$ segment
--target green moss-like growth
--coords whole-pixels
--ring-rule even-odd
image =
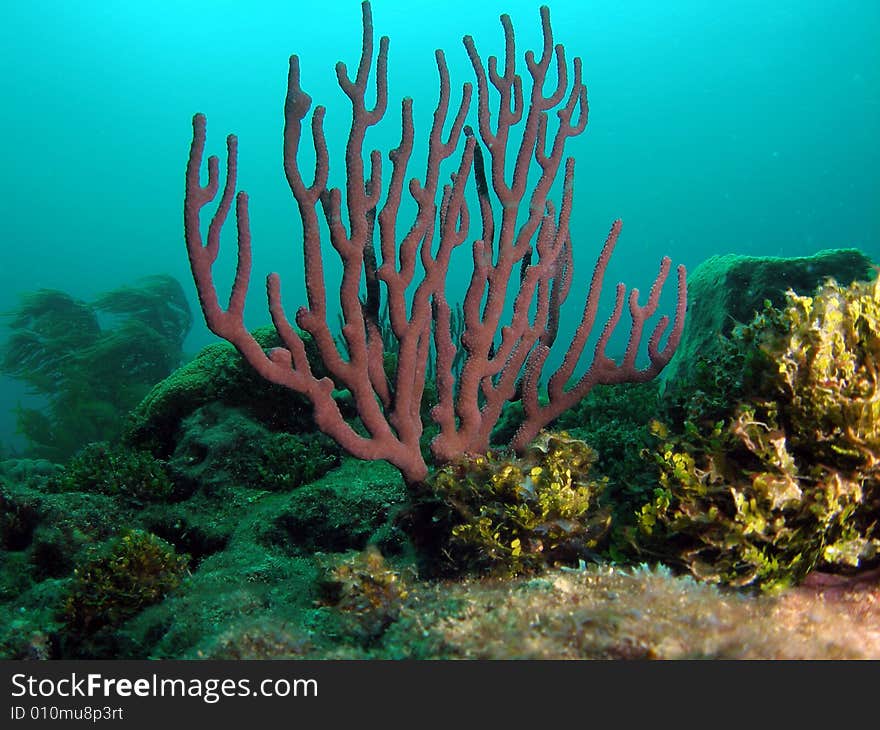
[[[404,548],[403,535],[392,523],[396,512],[406,496],[405,487],[396,470],[385,462],[374,462],[365,468],[363,462],[347,458],[342,460],[340,467],[314,483],[306,484],[283,496],[272,515],[266,515],[256,530],[258,543],[265,549],[280,550],[289,555],[306,557],[321,553],[338,553],[365,549],[368,544],[376,544],[386,556],[399,554]]]
[[[610,527],[610,512],[597,503],[607,481],[592,479],[589,474],[596,453],[585,443],[562,432],[541,434],[520,459],[493,455],[465,459],[445,467],[430,478],[430,488],[443,505],[435,519],[450,526],[448,544],[443,550],[459,568],[485,570],[504,575],[522,573],[546,565],[574,563],[591,555]]]
[[[147,452],[112,445],[105,442],[95,442],[82,449],[69,461],[61,475],[50,480],[50,487],[62,491],[98,493],[114,496],[120,496],[138,502],[164,501],[172,495],[173,487],[163,463]]]
[[[698,577],[734,585],[751,585],[767,590],[798,582],[814,567],[845,572],[875,561],[880,543],[875,534],[880,505],[880,282],[856,282],[845,288],[830,280],[812,298],[788,292],[784,307],[776,309],[769,304],[749,325],[735,329],[728,347],[740,351],[744,377],[730,393],[739,391],[741,399],[725,408],[716,398],[688,402],[685,411],[690,417],[682,434],[673,434],[659,423],[654,426],[661,443],[655,457],[660,469],[661,487],[640,512],[638,542],[645,552],[682,564]],[[720,417],[712,423],[705,416]]]
[[[645,383],[628,383],[595,386],[580,403],[562,414],[552,425],[590,444],[596,453],[595,471],[609,478],[604,498],[613,510],[615,532],[626,524],[632,522],[632,515],[651,495],[656,484],[656,468],[642,457],[642,450],[654,444],[649,425],[657,416],[661,401],[657,383],[654,379]]]
[[[181,490],[187,493],[196,489],[214,492],[232,483],[273,491],[289,490],[317,479],[339,464],[341,450],[335,442],[320,433],[295,434],[272,431],[251,415],[247,409],[230,407],[223,403],[214,403],[198,408],[179,425],[177,444],[167,464]]]
[[[265,488],[275,491],[288,491],[301,485],[315,481],[340,463],[339,450],[334,442],[320,434],[314,436],[283,433],[276,433],[270,435],[258,453],[253,476],[257,482]]]
[[[40,462],[23,461],[7,472],[10,476],[0,476],[0,584],[7,586],[15,584],[24,592],[32,582],[68,576],[88,546],[104,541],[131,517],[115,499],[102,494],[75,492],[58,492],[52,486],[59,478],[60,468],[44,472]],[[21,596],[0,587],[0,603],[7,599],[21,600]],[[14,553],[25,562],[15,566],[11,559]]]
[[[16,499],[17,495],[11,492],[4,484],[0,483],[0,550],[7,551],[22,550],[30,544],[35,529],[39,521],[39,513],[37,508],[32,502]]]
[[[115,627],[136,614],[145,607],[161,600],[180,583],[187,566],[187,557],[178,555],[170,544],[150,533],[140,530],[129,530],[113,540],[99,553],[75,569],[73,583],[64,605],[64,618],[70,631],[78,635],[88,636],[106,627]]]

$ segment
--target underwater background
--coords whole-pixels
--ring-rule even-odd
[[[350,114],[333,72],[338,59],[354,68],[360,49],[360,4],[354,0],[313,3],[289,2],[73,2],[33,0],[3,5],[0,29],[1,166],[0,213],[3,221],[0,311],[14,309],[22,293],[50,287],[85,301],[148,274],[170,274],[181,282],[196,316],[184,350],[191,354],[214,340],[198,312],[182,239],[183,178],[194,111],[208,115],[208,152],[223,154],[226,133],[239,135],[239,185],[251,195],[255,271],[245,323],[253,327],[268,322],[260,279],[269,271],[281,272],[289,312],[303,300],[299,221],[281,167],[281,128],[288,55],[300,55],[304,88],[328,110],[326,124],[336,185]],[[586,281],[610,223],[619,216],[625,227],[606,280],[647,288],[664,253],[691,268],[715,253],[799,256],[834,247],[858,247],[876,262],[880,257],[880,4],[874,1],[775,0],[577,2],[558,0],[550,5],[555,38],[583,60],[591,113],[586,133],[569,141],[566,151],[577,159],[573,234],[576,281]],[[454,90],[474,76],[460,37],[471,33],[483,55],[503,50],[499,13],[512,15],[520,64],[523,50],[540,46],[538,3],[509,0],[430,2],[373,0],[375,35],[390,35],[389,112],[367,144],[385,150],[397,143],[400,97],[414,97],[418,150],[436,103],[435,47],[445,49]],[[40,405],[17,379],[0,378],[0,445],[15,452],[25,445],[15,427],[17,404]],[[231,278],[235,242],[225,240],[220,286]]]

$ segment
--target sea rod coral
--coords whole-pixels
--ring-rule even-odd
[[[584,397],[594,385],[645,381],[655,376],[671,358],[681,335],[686,305],[685,269],[678,266],[678,295],[673,324],[661,316],[648,340],[648,363],[641,369],[636,363],[645,324],[655,313],[671,264],[664,256],[646,302],[640,305],[638,289],[628,292],[631,332],[620,364],[606,355],[606,346],[627,302],[626,286],[618,284],[613,311],[600,332],[590,366],[577,379],[574,374],[595,322],[604,275],[622,226],[614,222],[594,268],[580,322],[559,367],[547,377],[544,367],[558,334],[560,310],[572,288],[572,240],[569,225],[573,202],[574,158],[564,156],[566,141],[584,131],[589,114],[580,58],[568,65],[564,46],[554,43],[548,8],[541,7],[543,49],[525,54],[530,83],[517,73],[515,39],[510,17],[500,16],[506,43],[503,58],[489,57],[485,64],[471,36],[463,40],[476,77],[476,132],[466,123],[474,91],[466,82],[450,122],[450,79],[444,53],[438,49],[439,95],[430,132],[425,177],[407,177],[414,147],[413,100],[403,98],[401,144],[387,153],[392,167],[387,178],[379,150],[370,151],[365,165],[365,135],[387,112],[388,37],[381,37],[375,61],[375,104],[369,108],[365,97],[375,54],[371,10],[364,2],[362,52],[353,79],[344,63],[335,66],[339,85],[352,104],[352,119],[345,152],[345,191],[328,187],[330,155],[324,129],[325,108],[317,105],[307,121],[312,99],[301,87],[299,57],[290,56],[283,145],[284,171],[300,213],[308,306],[298,309],[295,329],[283,310],[279,275],[272,273],[267,280],[269,311],[284,346],[265,352],[243,324],[243,310],[251,272],[251,240],[247,193],[236,191],[237,137],[227,137],[226,180],[221,192],[218,157],[208,157],[208,184],[199,181],[206,140],[206,117],[196,113],[186,179],[184,213],[187,250],[202,309],[210,330],[231,342],[264,378],[305,395],[312,403],[316,425],[357,458],[388,460],[411,485],[423,481],[429,470],[418,445],[424,428],[419,413],[429,358],[435,357],[438,401],[431,414],[440,431],[431,444],[432,457],[442,464],[462,455],[485,453],[504,404],[520,397],[525,416],[510,445],[521,451],[551,420]],[[452,252],[470,238],[473,266],[463,304],[464,330],[458,342],[451,335],[452,313],[446,290]],[[212,270],[234,197],[236,204],[238,261],[228,308],[221,308]],[[337,346],[329,322],[322,244],[324,235],[343,261],[340,295],[345,355]],[[397,347],[396,367],[388,373],[379,320],[383,295]],[[298,163],[304,122],[309,123],[315,155],[314,177],[308,183]],[[366,435],[344,420],[333,394],[348,389]],[[330,377],[315,376],[302,332],[308,335]],[[198,213],[221,194],[204,242]],[[418,208],[407,230],[401,222],[405,189]],[[465,190],[473,177],[480,225],[473,224]],[[440,167],[449,159],[456,169],[444,184]],[[558,205],[550,194],[561,175],[562,191]],[[539,399],[539,381],[547,382],[547,399]],[[490,112],[490,84],[499,104]],[[461,367],[452,368],[462,347]]]

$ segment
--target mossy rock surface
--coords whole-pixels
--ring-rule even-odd
[[[245,361],[232,345],[222,342],[207,346],[198,355],[155,386],[131,414],[125,438],[130,445],[149,447],[158,456],[164,457],[169,455],[178,439],[178,429],[183,421],[201,407],[216,402],[245,410],[250,416],[274,430],[298,433],[315,431],[309,402],[302,396],[286,388],[266,381]],[[253,335],[265,350],[269,350],[281,344],[273,327],[263,327],[254,331]]]
[[[806,257],[755,257],[730,254],[710,257],[688,274],[688,309],[682,339],[673,358],[659,376],[662,382],[669,383],[676,381],[687,382],[700,359],[711,359],[720,352],[722,337],[728,337],[735,325],[747,323],[764,308],[764,302],[768,300],[776,307],[782,307],[787,289],[803,295],[809,295],[830,276],[844,287],[853,281],[873,278],[872,261],[859,249],[828,249]]]
[[[339,552],[364,549],[368,543],[379,543],[385,553],[401,552],[403,537],[391,524],[396,510],[406,499],[405,488],[396,470],[383,462],[370,463],[368,470],[363,468],[363,462],[348,458],[344,459],[340,467],[323,478],[294,491],[279,504],[276,513],[266,517],[258,531],[261,543],[293,555],[309,555],[320,552]]]
[[[342,552],[378,545],[384,555],[401,555],[403,536],[392,526],[394,512],[407,493],[397,470],[382,462],[367,463],[344,457],[340,466],[316,481],[289,492],[262,491],[243,486],[229,486],[211,497],[200,493],[178,507],[178,517],[158,527],[159,512],[144,518],[150,529],[164,535],[178,523],[187,534],[197,528],[204,533],[224,529],[222,548],[191,562],[192,573],[164,603],[147,608],[119,631],[119,657],[202,658],[206,656],[247,657],[261,656],[263,652],[296,655],[312,644],[336,640],[321,623],[332,619],[332,609],[315,607],[324,563]],[[223,515],[217,510],[221,503],[226,511]]]
[[[218,402],[201,406],[183,420],[178,428],[178,440],[169,459],[169,469],[183,494],[200,490],[212,493],[230,483],[267,491],[288,491],[319,478],[339,464],[341,449],[334,441],[320,433],[299,433],[277,432],[268,428],[247,410]]]

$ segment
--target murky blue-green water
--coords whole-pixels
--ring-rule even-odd
[[[261,279],[270,269],[281,272],[290,311],[303,299],[298,217],[281,168],[281,129],[288,54],[300,54],[305,89],[328,109],[326,126],[337,185],[350,112],[334,78],[335,61],[356,65],[360,47],[360,5],[353,0],[324,2],[73,2],[35,0],[4,4],[0,26],[0,130],[1,310],[14,307],[21,292],[55,287],[83,300],[149,273],[167,273],[179,278],[196,307],[182,239],[183,177],[194,111],[207,114],[210,152],[222,153],[224,135],[234,131],[240,140],[240,185],[251,194],[255,276],[246,321],[253,326],[267,322]],[[610,280],[648,287],[662,253],[691,268],[713,253],[807,255],[828,247],[857,246],[880,261],[880,5],[873,0],[706,1],[702,0],[595,2],[559,0],[550,5],[556,39],[582,58],[591,102],[588,131],[568,144],[578,164],[572,230],[577,277],[585,282],[611,221],[624,218],[624,233],[609,271]],[[444,48],[455,88],[474,77],[460,38],[471,33],[483,54],[502,52],[501,11],[512,15],[520,54],[540,41],[538,3],[509,0],[431,2],[373,0],[375,32],[390,35],[390,107],[383,125],[368,140],[383,151],[397,143],[400,97],[414,97],[418,144],[423,144],[437,95],[433,49]],[[14,406],[28,401],[20,382],[0,379],[0,443],[16,446]],[[185,347],[192,352],[213,339],[199,316]],[[234,255],[228,240],[219,265],[227,282]]]

